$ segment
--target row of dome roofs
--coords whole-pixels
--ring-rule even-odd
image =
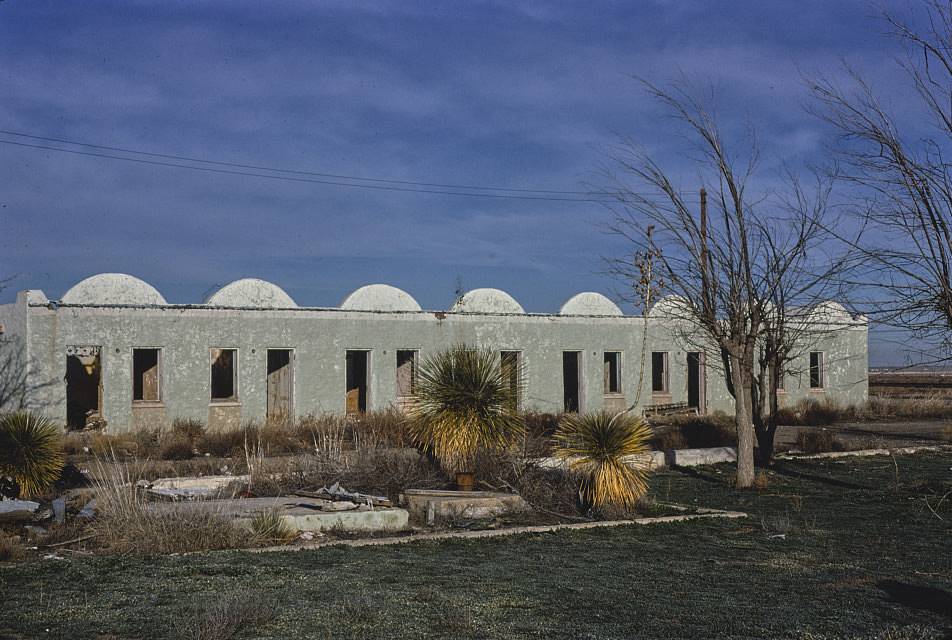
[[[107,273],[89,277],[70,288],[58,302],[62,305],[89,306],[103,305],[134,306],[168,306],[166,300],[155,288],[140,279],[125,274]],[[202,305],[230,308],[292,309],[299,307],[286,292],[276,285],[259,279],[248,278],[235,281],[219,289],[204,301]],[[346,297],[338,307],[343,310],[415,312],[423,310],[414,298],[402,290],[386,284],[373,284],[359,288]],[[451,312],[505,314],[525,314],[523,307],[506,292],[497,289],[481,288],[464,293],[450,309]],[[621,316],[622,312],[617,305],[603,295],[595,292],[584,292],[574,296],[564,303],[558,313],[564,315]]]

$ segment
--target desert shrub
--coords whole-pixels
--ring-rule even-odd
[[[714,412],[703,416],[672,416],[654,419],[652,427],[654,432],[650,442],[651,447],[656,450],[669,450],[691,448],[706,448],[737,445],[736,427],[733,418],[722,412]]]
[[[286,544],[293,541],[298,538],[299,533],[284,521],[276,509],[256,513],[251,519],[249,524],[252,532],[267,542],[274,544]]]
[[[575,510],[577,505],[578,483],[573,474],[564,469],[554,469],[538,467],[533,465],[525,468],[524,472],[513,479],[512,484],[516,492],[521,496],[535,509],[560,514],[569,514]]]
[[[29,411],[0,416],[0,477],[8,476],[24,495],[32,495],[40,492],[51,485],[58,477],[64,463],[64,455],[61,447],[62,427],[41,415]]]
[[[570,468],[580,476],[579,494],[582,512],[607,503],[629,507],[646,493],[650,463],[624,460],[625,458],[648,452],[651,430],[642,419],[623,413],[614,415],[602,412],[590,414],[566,416],[555,436],[557,456],[569,461]]]
[[[529,411],[523,413],[523,419],[525,426],[525,436],[523,450],[523,455],[527,457],[545,457],[551,455],[551,447],[552,439],[563,417],[563,414],[543,413]]]
[[[128,467],[113,459],[110,463],[101,463],[93,483],[93,491],[97,499],[97,514],[92,526],[98,544],[108,550],[119,553],[176,553],[255,546],[257,539],[249,532],[238,528],[228,519],[216,512],[169,508],[161,503],[148,503],[137,491],[135,482],[138,478],[130,475]]]
[[[952,425],[943,428],[940,432],[942,438],[946,443],[952,444]]]
[[[800,402],[792,407],[786,407],[778,409],[778,420],[780,424],[798,426],[827,426],[839,421],[849,420],[854,417],[854,411],[852,407],[841,407],[834,401],[826,399],[820,400],[810,398]]]
[[[217,601],[196,606],[178,623],[177,630],[183,638],[190,640],[228,640],[245,627],[261,625],[276,617],[277,603],[271,596],[253,592],[243,592],[222,597]]]
[[[27,554],[18,536],[13,536],[0,529],[0,562],[13,562],[21,559]]]
[[[186,460],[193,457],[195,450],[191,439],[183,436],[178,436],[165,442],[160,453],[159,457],[164,460]]]
[[[243,428],[234,430],[204,432],[195,444],[195,448],[202,453],[207,453],[212,456],[221,458],[232,457],[240,457],[244,455],[245,442],[248,434]]]
[[[413,391],[414,400],[409,428],[411,437],[439,459],[449,473],[470,472],[477,452],[481,449],[504,451],[520,441],[525,428],[517,409],[520,388],[505,377],[497,352],[458,345],[427,358],[419,367],[417,383]]]
[[[403,447],[410,446],[411,441],[408,435],[408,421],[406,415],[394,410],[367,412],[348,417],[348,423],[355,448],[368,447]]]
[[[172,422],[170,431],[173,436],[181,437],[192,441],[196,440],[202,436],[206,429],[204,423],[198,420],[187,418],[175,418]]]
[[[845,444],[837,438],[830,432],[824,429],[799,430],[796,439],[797,446],[803,453],[812,454],[845,450]]]
[[[938,394],[930,394],[908,398],[896,398],[885,396],[870,397],[861,409],[861,417],[868,419],[882,419],[943,420],[952,419],[952,399],[948,395]]]

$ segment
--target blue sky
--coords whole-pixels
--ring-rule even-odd
[[[9,303],[19,289],[41,289],[53,300],[84,278],[100,272],[126,272],[152,284],[172,303],[198,303],[213,288],[247,276],[281,285],[301,306],[336,306],[351,290],[377,281],[404,289],[430,310],[451,306],[458,286],[503,288],[530,312],[553,312],[574,293],[590,290],[612,295],[615,284],[600,273],[599,256],[620,254],[625,245],[599,229],[609,212],[584,194],[601,149],[623,134],[644,142],[693,191],[695,175],[665,120],[629,74],[666,84],[680,71],[716,86],[725,130],[752,118],[761,131],[766,182],[783,161],[795,166],[819,157],[823,127],[803,111],[800,69],[840,76],[843,57],[903,106],[892,58],[898,51],[867,3],[851,0],[752,1],[430,2],[259,2],[63,2],[0,0],[0,212],[0,275],[19,275],[0,296]],[[877,332],[871,342],[871,361],[903,359]],[[205,161],[201,163],[56,142],[42,138]]]

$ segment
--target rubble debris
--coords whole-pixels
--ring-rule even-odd
[[[351,492],[341,488],[339,483],[335,482],[330,488],[323,487],[315,491],[307,491],[301,490],[292,492],[294,495],[331,500],[346,500],[358,504],[365,504],[372,507],[390,507],[394,506],[392,502],[389,498],[356,492]]]
[[[65,521],[66,511],[66,497],[63,496],[53,500],[52,505],[54,520],[57,524],[61,524]]]
[[[94,497],[83,507],[77,515],[78,518],[94,518],[96,511],[96,501]]]

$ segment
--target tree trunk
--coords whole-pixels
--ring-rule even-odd
[[[738,441],[736,487],[741,488],[752,486],[755,476],[753,448],[754,448],[754,430],[751,400],[751,382],[749,373],[745,375],[744,371],[750,371],[733,357],[731,372],[735,394],[735,419]]]
[[[769,467],[772,463],[776,426],[772,417],[761,428],[756,429],[756,435],[758,446],[758,460],[761,467]]]

